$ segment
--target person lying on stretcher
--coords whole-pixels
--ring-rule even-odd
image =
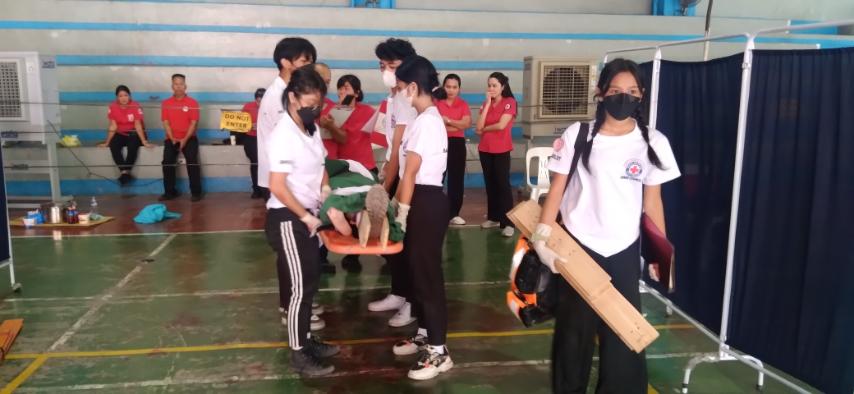
[[[380,245],[385,246],[389,240],[393,242],[403,241],[404,232],[398,223],[394,221],[395,209],[390,202],[384,188],[378,182],[374,174],[369,171],[360,163],[350,160],[333,160],[327,159],[325,164],[329,179],[330,189],[325,192],[330,194],[325,200],[319,212],[319,217],[323,226],[331,226],[342,235],[351,236],[356,232],[360,246],[365,247],[369,239],[379,239]]]

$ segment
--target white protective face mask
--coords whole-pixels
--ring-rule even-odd
[[[388,69],[387,69],[382,72],[382,78],[384,86],[390,89],[396,86],[397,80],[394,72]]]

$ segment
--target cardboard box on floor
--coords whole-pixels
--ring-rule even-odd
[[[555,266],[560,273],[606,323],[623,341],[632,350],[639,353],[657,338],[659,334],[643,317],[640,312],[623,297],[611,283],[610,277],[579,245],[560,225],[553,225],[552,235],[547,242],[548,246],[567,261],[563,262],[557,261]],[[507,215],[525,237],[530,238],[535,230],[540,218],[541,208],[536,202],[529,200],[516,205]]]

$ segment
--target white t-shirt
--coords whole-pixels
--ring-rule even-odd
[[[257,169],[258,181],[259,186],[269,188],[269,183],[270,161],[266,149],[270,135],[285,112],[281,101],[282,95],[288,84],[278,75],[267,89],[260,103],[256,128],[257,132],[258,156],[258,165]]]
[[[386,161],[390,160],[391,154],[393,137],[396,125],[409,125],[418,115],[414,107],[410,105],[406,97],[405,91],[399,91],[396,95],[390,95],[387,99],[386,116],[384,117],[385,127],[385,132],[388,148],[386,151]]]
[[[288,173],[286,184],[289,190],[304,208],[315,213],[320,209],[320,197],[324,168],[324,160],[327,153],[324,147],[319,131],[310,136],[304,133],[295,123],[287,113],[281,119],[269,136],[268,144],[264,147],[270,162],[269,172]],[[272,193],[266,205],[268,209],[285,207],[285,204],[278,200]]]
[[[413,152],[421,156],[421,164],[416,175],[415,184],[442,186],[443,177],[447,164],[447,153],[448,149],[447,132],[442,117],[435,106],[430,106],[422,114],[418,115],[412,123],[408,124],[404,132],[399,154],[399,177],[403,178],[406,167],[406,157],[409,152]]]
[[[580,158],[578,163],[575,176],[571,179],[561,201],[560,210],[564,225],[581,243],[603,256],[608,257],[622,251],[639,238],[642,209],[643,185],[660,185],[680,176],[680,172],[668,140],[663,134],[653,129],[649,130],[650,145],[657,154],[663,169],[659,169],[648,161],[647,146],[637,126],[630,133],[620,136],[597,135],[594,139],[589,161],[590,171],[585,168]],[[549,170],[563,174],[569,173],[574,151],[574,146],[581,124],[575,123],[567,128],[563,135],[554,142],[554,152],[549,161]],[[594,126],[590,123],[591,133]]]

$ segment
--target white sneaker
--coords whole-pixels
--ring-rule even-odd
[[[316,315],[312,315],[310,321],[310,330],[312,331],[316,331],[324,329],[326,325],[325,326],[325,321],[321,319]]]
[[[283,326],[287,326],[288,320],[288,316],[287,311],[283,308],[279,308],[280,313],[281,323]]]
[[[312,314],[314,315],[318,315],[323,314],[325,310],[323,306],[322,306],[317,303],[312,303]]]
[[[423,349],[427,346],[427,342],[428,338],[419,334],[414,335],[416,336],[399,341],[393,345],[393,354],[400,356],[412,355]]]
[[[444,354],[438,354],[438,348],[428,345],[422,353],[419,359],[411,368],[408,373],[408,377],[414,380],[428,380],[437,376],[441,373],[446,372],[454,366],[446,347],[444,347]]]
[[[388,322],[389,326],[394,327],[403,327],[412,323],[417,320],[411,316],[411,304],[407,301],[398,311]]]
[[[481,224],[481,228],[483,229],[487,229],[496,228],[500,226],[500,223],[495,221],[487,220]]]
[[[504,237],[508,237],[508,238],[513,236],[515,232],[514,228],[510,226],[507,226],[503,228],[502,232],[501,232]]]
[[[406,303],[405,298],[396,295],[390,294],[383,299],[376,301],[372,302],[368,304],[368,310],[374,312],[379,312],[395,310],[399,309]]]
[[[450,220],[450,224],[453,225],[465,225],[466,223],[466,221],[462,218],[460,216],[456,216]]]

